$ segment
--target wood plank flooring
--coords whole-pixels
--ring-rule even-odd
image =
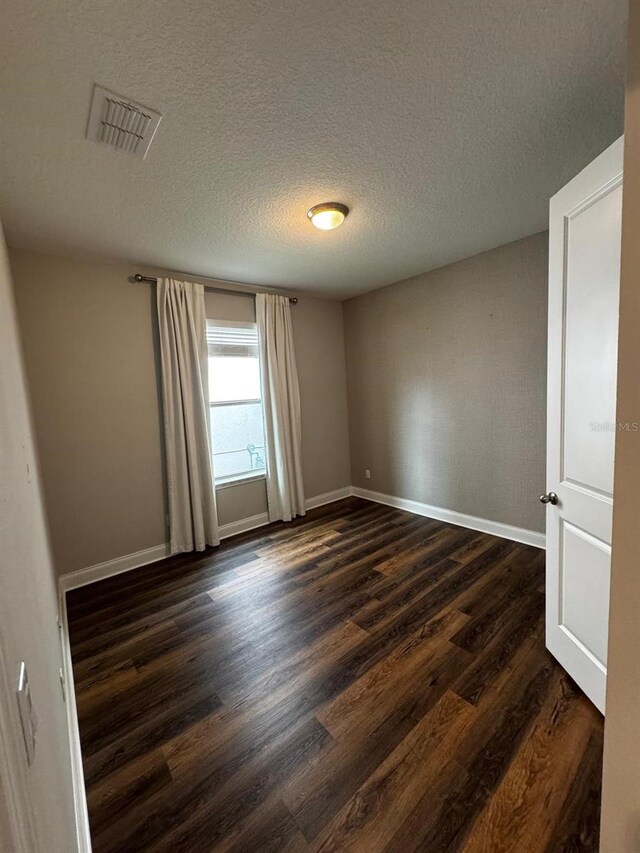
[[[543,648],[544,555],[536,549],[353,498],[320,508],[289,525],[273,525],[236,538],[202,554],[175,557],[68,594],[69,627],[94,853],[132,853],[136,851],[361,851],[465,851],[469,852],[597,851],[603,718]]]

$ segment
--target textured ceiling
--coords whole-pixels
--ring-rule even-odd
[[[111,0],[19,0],[3,3],[0,37],[0,209],[10,244],[60,253],[113,257],[221,278],[306,290],[342,298],[387,284],[546,228],[548,198],[622,132],[626,0],[402,0]],[[94,80],[165,114],[145,161],[83,139]],[[305,217],[309,206],[327,200],[343,201],[353,209],[345,225],[333,232],[317,232]]]

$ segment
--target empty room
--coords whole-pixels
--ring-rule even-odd
[[[355,853],[640,853],[640,574],[640,242],[640,2],[634,0],[408,2],[110,2],[25,0],[3,6],[0,31],[0,510],[0,850],[15,853],[351,851]]]

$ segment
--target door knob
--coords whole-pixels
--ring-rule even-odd
[[[539,499],[542,504],[548,504],[557,505],[559,500],[557,494],[552,491],[548,493],[541,495]]]

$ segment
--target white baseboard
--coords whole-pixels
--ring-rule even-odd
[[[59,580],[60,589],[64,592],[134,569],[165,558],[170,555],[169,544],[163,544],[126,555],[79,570],[62,575]]]
[[[411,500],[397,497],[353,486],[351,491],[353,495],[368,500],[401,509],[415,514],[450,523],[543,549],[545,548],[545,534],[540,532],[517,527],[485,519]]]
[[[62,575],[59,579],[59,589],[64,592],[164,559],[170,555],[170,547],[167,542],[152,547]],[[267,525],[270,521],[266,512],[223,525],[219,529],[220,540]],[[304,501],[307,510],[348,497],[352,494],[352,487],[348,486],[334,491],[314,496]]]
[[[305,508],[308,510],[327,504],[350,497],[353,494],[351,486],[345,486],[345,487],[315,496],[310,498],[305,501]]]
[[[268,513],[262,513],[223,525],[219,529],[220,540],[269,524],[269,520]],[[352,495],[352,491],[351,486],[347,486],[340,489],[314,496],[305,500],[305,509],[308,510],[343,499]]]
[[[220,526],[219,531],[220,540],[269,524],[269,514],[265,512]]]

